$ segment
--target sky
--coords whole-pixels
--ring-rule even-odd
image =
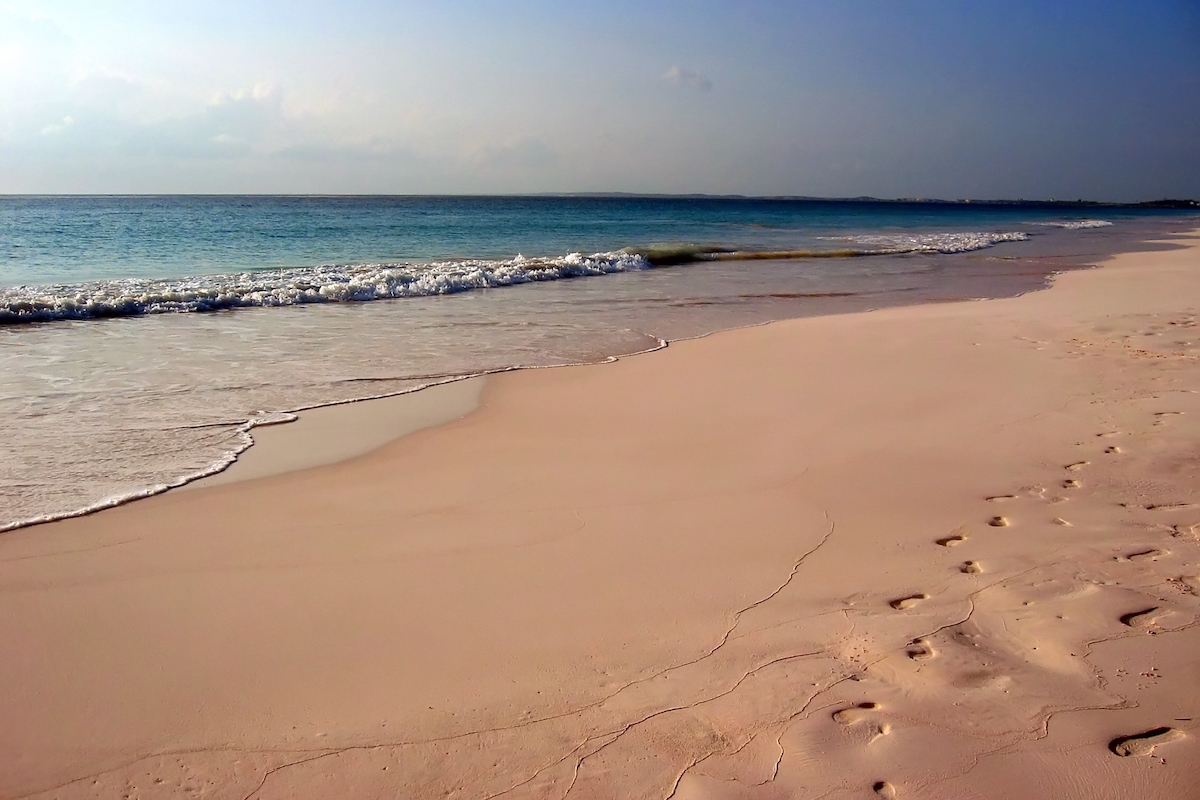
[[[1200,196],[1200,3],[1195,0],[740,0],[574,0],[281,1],[0,0],[0,193],[331,193],[451,194],[607,191],[768,195],[1136,200]]]

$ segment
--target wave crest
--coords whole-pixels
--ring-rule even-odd
[[[1047,227],[1056,227],[1071,230],[1088,229],[1108,227],[1114,225],[1110,221],[1094,219],[1083,219],[1081,220],[1055,221],[1049,221],[1035,222],[1031,224]]]
[[[943,232],[939,233],[876,234],[854,235],[828,238],[837,241],[846,241],[874,248],[867,254],[890,254],[923,253],[955,254],[987,248],[1002,242],[1028,241],[1029,234],[1022,232]]]
[[[849,242],[860,246],[856,248],[784,250],[737,250],[725,247],[688,244],[651,245],[647,247],[627,248],[621,252],[642,257],[655,266],[664,266],[713,261],[787,260],[841,258],[918,253],[954,254],[985,248],[1001,242],[1029,240],[1029,235],[1021,232],[1000,232],[992,233],[970,232],[946,233],[870,234],[829,237],[818,237],[827,241]]]
[[[213,311],[243,307],[282,306],[312,303],[353,302],[447,294],[533,282],[649,269],[653,266],[644,258],[632,253],[612,252],[586,255],[576,253],[554,258],[527,258],[520,256],[510,260],[469,260],[436,262],[422,265],[400,264],[335,265],[173,279],[126,279],[43,286],[0,288],[0,324],[92,319],[162,313]]]

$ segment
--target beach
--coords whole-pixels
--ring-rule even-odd
[[[1195,233],[1057,277],[1052,288],[1012,298],[929,304],[792,320],[727,331],[608,363],[510,372],[472,379],[436,409],[417,395],[326,408],[300,446],[301,421],[262,429],[263,440],[222,478],[77,518],[8,531],[0,540],[0,798],[647,797],[1195,798],[1200,764],[1200,478],[1200,237]]]
[[[323,406],[406,393],[457,378],[518,368],[604,362],[710,333],[780,320],[942,300],[1011,296],[1045,286],[1046,277],[1196,226],[1186,210],[1103,205],[792,200],[760,198],[444,197],[0,197],[0,531],[71,516],[166,491],[221,472],[249,448],[253,430]]]

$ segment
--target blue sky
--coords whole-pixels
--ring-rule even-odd
[[[0,2],[0,192],[142,192],[467,193],[563,191],[691,192],[833,196],[1142,199],[1200,195],[1200,6],[1195,0],[1094,1],[823,0],[819,2],[520,2],[146,2],[142,0]]]

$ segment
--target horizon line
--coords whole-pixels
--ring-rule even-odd
[[[28,192],[0,193],[0,198],[305,198],[406,198],[419,199],[442,198],[515,199],[544,199],[565,198],[588,199],[687,199],[850,203],[922,204],[935,205],[1035,205],[1126,207],[1200,208],[1200,200],[1188,198],[1164,198],[1136,201],[1093,200],[1080,198],[1075,200],[1010,198],[960,198],[954,199],[914,197],[884,198],[866,195],[839,197],[827,197],[803,195],[751,195],[732,193],[711,194],[703,193],[624,192],[618,191],[595,192],[465,193],[273,193],[251,192],[234,193],[220,192]]]

